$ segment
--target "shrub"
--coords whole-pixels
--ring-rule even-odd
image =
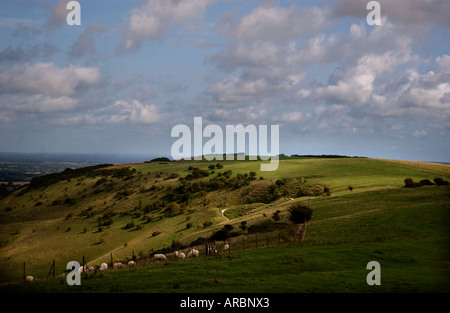
[[[208,240],[207,239],[203,237],[200,237],[198,238],[194,241],[190,243],[190,247],[192,247],[202,245],[208,242]]]
[[[247,229],[247,223],[246,221],[242,221],[239,227],[240,227],[241,230],[244,231]]]
[[[292,222],[296,224],[300,224],[305,222],[305,219],[307,222],[311,219],[313,211],[309,207],[302,205],[294,205],[296,206],[292,206],[289,210],[290,214],[289,219]]]
[[[435,185],[441,186],[445,186],[449,185],[449,182],[446,181],[441,178],[435,178],[434,181],[437,184]]]
[[[205,228],[211,226],[213,223],[210,221],[206,221],[203,223],[203,227]]]
[[[154,237],[162,233],[158,231],[154,231],[152,234],[152,237]]]
[[[193,225],[193,224],[194,223],[190,222],[186,224],[186,229],[190,229]]]
[[[423,186],[419,183],[416,183],[412,178],[408,178],[404,180],[405,186],[403,187],[407,188],[411,188]]]
[[[348,186],[348,188],[351,192],[353,189],[353,187],[352,186]]]
[[[280,214],[279,216],[280,210],[278,210],[272,214],[272,219],[275,221],[279,221],[280,219]]]
[[[426,185],[431,186],[429,185],[434,185],[433,182],[432,182],[428,179],[424,179],[420,181],[420,184],[424,186]]]

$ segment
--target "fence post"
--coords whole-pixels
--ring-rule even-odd
[[[53,278],[55,278],[55,259],[53,259],[52,264],[48,273],[47,278],[47,280],[52,272],[53,274]]]
[[[85,256],[83,256],[82,265],[82,271],[84,274],[85,270]]]
[[[110,264],[112,268],[113,266],[113,257],[111,252],[110,254]]]

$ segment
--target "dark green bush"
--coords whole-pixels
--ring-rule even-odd
[[[449,182],[444,180],[441,178],[435,178],[434,181],[437,184],[435,185],[441,186],[445,186],[449,185]]]
[[[313,210],[306,206],[299,204],[300,205],[295,205],[290,208],[289,210],[290,214],[289,219],[292,222],[296,224],[300,224],[305,222],[305,219],[307,223],[310,219],[311,219],[313,211]]]

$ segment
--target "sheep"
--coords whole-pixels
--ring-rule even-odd
[[[107,263],[102,263],[100,267],[100,271],[103,271],[108,269],[108,267]]]
[[[167,259],[165,255],[163,254],[155,254],[153,257],[155,261],[162,260],[167,261]]]
[[[193,249],[188,253],[187,258],[194,257],[195,257],[195,258],[199,256],[199,251],[195,249]]]
[[[128,266],[134,266],[136,263],[133,261],[129,261],[128,264]]]
[[[225,244],[224,248],[222,249],[227,250],[229,249],[229,244]]]
[[[121,269],[125,266],[121,263],[119,261],[118,263],[114,263],[113,265],[113,269]]]
[[[86,266],[83,266],[79,267],[79,271],[78,269],[79,273],[81,273],[88,271],[87,270]]]
[[[178,257],[180,258],[178,259],[185,259],[186,257],[185,253],[181,252],[180,252]]]
[[[95,273],[96,271],[94,267],[92,266],[90,267],[89,267],[87,271],[89,272],[87,273]]]
[[[27,276],[26,279],[27,282],[33,282],[34,281],[34,277],[32,276]]]
[[[174,253],[175,258],[178,258],[179,257],[179,253],[180,252],[176,251]]]

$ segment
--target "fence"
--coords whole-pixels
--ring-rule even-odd
[[[306,231],[307,223],[304,223],[300,230],[289,229],[291,230],[276,231],[264,233],[247,234],[229,238],[224,241],[216,241],[179,250],[188,253],[192,248],[199,251],[199,257],[204,258],[214,256],[222,256],[238,252],[255,249],[295,244],[301,242],[304,238]],[[136,266],[146,266],[155,263],[155,260],[150,257],[151,254],[145,257],[137,258],[133,249],[131,258],[128,257],[114,260],[113,253],[110,253],[108,268],[113,270],[113,264],[117,262],[124,262],[124,260],[131,260],[135,261]],[[53,258],[46,279],[52,278],[56,278],[56,260]],[[167,262],[173,262],[178,260],[173,253],[167,253]],[[85,256],[82,256],[80,264],[83,273],[87,265]],[[26,263],[23,261],[23,281],[26,282]],[[64,274],[57,276],[61,278]],[[64,263],[64,272],[66,270]],[[96,268],[95,273],[99,270]]]

